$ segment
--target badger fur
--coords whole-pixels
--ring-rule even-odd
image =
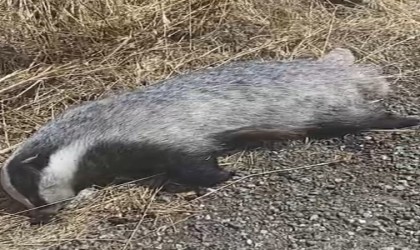
[[[302,59],[290,61],[256,61],[238,62],[214,68],[177,76],[142,89],[87,103],[68,110],[40,129],[13,153],[1,170],[1,183],[6,192],[15,199],[30,208],[48,205],[73,197],[80,191],[93,185],[106,185],[118,177],[143,178],[151,175],[163,173],[171,179],[193,187],[210,187],[229,179],[233,174],[218,167],[216,157],[227,150],[233,149],[245,143],[267,140],[283,140],[310,137],[327,137],[365,130],[402,128],[419,124],[419,118],[403,117],[389,113],[374,101],[387,95],[390,86],[375,65],[354,64],[355,58],[349,50],[337,48],[320,59]],[[60,206],[37,209],[37,214],[53,214]]]

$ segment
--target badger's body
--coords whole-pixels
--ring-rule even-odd
[[[255,61],[243,62],[178,76],[140,90],[85,104],[69,110],[39,130],[20,147],[4,165],[2,172],[2,182],[4,189],[16,199],[30,207],[46,205],[72,197],[79,191],[93,184],[103,185],[118,177],[140,178],[163,172],[171,178],[187,185],[208,187],[228,179],[232,174],[219,168],[216,159],[217,155],[242,143],[263,140],[299,139],[308,136],[331,136],[375,128],[398,128],[416,125],[420,121],[415,118],[402,118],[387,113],[373,101],[386,95],[388,91],[387,83],[374,66],[353,64],[354,58],[348,50],[336,49],[319,60],[307,60],[259,62]]]

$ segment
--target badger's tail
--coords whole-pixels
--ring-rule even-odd
[[[359,79],[356,84],[361,94],[368,100],[374,100],[383,98],[387,96],[390,91],[390,86],[386,76],[382,74],[382,70],[380,66],[372,64],[355,64],[356,59],[352,52],[348,49],[340,48],[335,48],[329,52],[319,59],[319,61],[325,63],[333,65],[340,65],[344,67],[348,67],[350,71],[351,68],[355,73],[354,77]]]

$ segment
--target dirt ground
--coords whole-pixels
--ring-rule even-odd
[[[334,47],[352,48],[360,61],[367,60],[381,65],[390,77],[393,92],[386,102],[390,110],[407,115],[420,115],[420,1],[366,0],[362,5],[330,5],[322,1],[229,0],[197,1],[192,0],[108,1],[72,1],[0,1],[0,105],[0,163],[4,162],[14,149],[44,123],[71,105],[127,90],[176,74],[203,67],[218,65],[228,61],[255,58],[293,59],[297,57],[318,56]],[[377,131],[328,140],[296,141],[228,156],[220,160],[224,167],[238,170],[238,176],[198,199],[191,193],[172,194],[157,192],[132,185],[112,186],[99,191],[62,212],[53,223],[41,226],[30,226],[27,219],[7,197],[0,194],[0,249],[310,249],[411,250],[420,249],[420,129],[414,128],[409,130]]]

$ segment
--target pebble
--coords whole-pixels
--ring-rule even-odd
[[[376,227],[380,227],[381,225],[382,224],[378,221],[375,221],[370,224]]]
[[[232,228],[237,230],[243,227],[242,226],[240,223],[232,222],[226,222],[227,225]]]
[[[341,212],[339,212],[338,211],[337,216],[341,218],[345,218],[346,216],[346,214]]]
[[[399,180],[398,182],[402,185],[406,187],[409,186],[408,181],[406,180]]]
[[[311,216],[310,219],[311,221],[316,220],[320,217],[319,216],[315,214]]]
[[[372,213],[370,212],[364,212],[363,215],[364,218],[371,218],[372,217]]]
[[[391,247],[393,246],[389,247],[385,247],[379,249],[381,250],[395,250],[395,247]]]
[[[310,240],[306,242],[307,246],[313,246],[317,244],[317,242],[316,241],[312,241]]]
[[[295,214],[295,217],[299,218],[303,218],[304,216],[304,214],[299,212]]]
[[[363,219],[359,219],[358,222],[361,224],[365,224],[366,222],[367,221]]]
[[[353,219],[349,218],[348,217],[345,221],[350,224],[352,224],[356,221]]]

